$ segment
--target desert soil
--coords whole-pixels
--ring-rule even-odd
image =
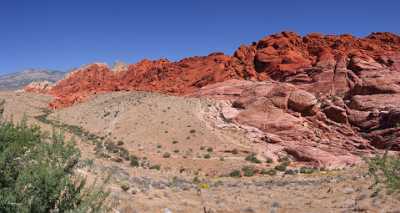
[[[374,180],[368,175],[366,164],[342,170],[318,171],[311,174],[297,174],[297,164],[289,165],[290,172],[279,172],[275,176],[257,174],[251,177],[232,178],[227,175],[248,165],[258,170],[272,168],[279,162],[267,163],[262,153],[268,151],[266,146],[258,141],[252,140],[247,131],[220,119],[219,110],[224,103],[210,100],[168,96],[154,93],[136,92],[128,92],[110,93],[96,96],[85,102],[62,110],[49,111],[47,107],[52,98],[44,95],[25,93],[3,92],[0,96],[0,100],[5,100],[3,117],[9,120],[18,121],[26,117],[29,123],[41,126],[44,130],[51,131],[53,124],[64,124],[67,138],[73,138],[82,153],[81,167],[77,169],[77,173],[88,178],[89,182],[100,183],[109,177],[109,181],[105,184],[105,188],[111,192],[108,201],[112,212],[281,212],[400,212],[399,201],[394,195],[389,195],[383,191],[378,192],[372,185]],[[137,156],[141,164],[137,167],[131,166],[130,162],[113,153],[99,156],[96,146],[87,136],[83,137],[70,127],[76,127],[102,141],[111,141],[121,149],[127,150],[130,155]],[[262,163],[253,163],[244,159],[253,152],[261,159]],[[159,170],[153,166],[160,166]]]

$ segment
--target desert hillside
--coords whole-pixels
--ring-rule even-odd
[[[40,125],[43,130],[51,132],[55,128],[64,130],[67,138],[72,138],[81,152],[82,158],[75,173],[84,176],[90,184],[95,181],[100,185],[103,181],[108,180],[104,188],[110,193],[105,204],[118,212],[205,212],[253,212],[263,212],[270,209],[279,212],[347,211],[362,210],[366,212],[393,211],[400,203],[396,198],[383,192],[376,193],[373,183],[373,178],[369,175],[367,166],[362,162],[354,166],[334,169],[320,168],[298,162],[291,156],[281,151],[280,158],[275,160],[267,157],[275,149],[273,145],[256,139],[262,132],[250,126],[243,126],[227,121],[220,113],[221,108],[229,106],[226,101],[170,96],[156,93],[138,92],[122,92],[102,94],[92,97],[85,102],[61,110],[49,111],[47,106],[52,100],[51,96],[29,93],[1,93],[3,118],[18,121],[25,117],[30,124]]]
[[[363,39],[348,35],[324,35],[316,33],[303,36],[290,32],[283,32],[265,37],[255,43],[240,46],[232,56],[214,52],[207,56],[185,58],[176,62],[165,60],[143,60],[138,63],[110,68],[105,64],[90,64],[75,70],[56,83],[35,83],[27,86],[24,91],[0,93],[0,111],[4,120],[18,121],[25,118],[29,124],[39,125],[44,131],[59,129],[64,130],[66,138],[74,140],[82,156],[76,173],[87,178],[89,183],[108,180],[104,186],[110,193],[105,202],[114,212],[349,212],[397,212],[400,201],[384,187],[377,189],[371,171],[372,165],[367,159],[381,155],[386,151],[389,156],[399,156],[400,145],[400,37],[392,33],[373,33]]]

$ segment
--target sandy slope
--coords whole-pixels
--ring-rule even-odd
[[[205,115],[209,114],[215,104],[210,101],[197,99],[191,99],[148,93],[113,93],[98,96],[91,101],[58,111],[49,117],[53,119],[59,119],[66,123],[81,126],[91,132],[115,141],[124,141],[123,147],[140,157],[146,156],[150,161],[159,164],[163,167],[170,167],[177,170],[182,168],[193,171],[200,169],[204,172],[215,175],[225,171],[229,171],[238,162],[244,163],[244,156],[252,150],[251,142],[244,136],[243,132],[232,129],[223,129],[217,128],[206,119]],[[226,152],[236,148],[240,154],[234,155]],[[171,157],[167,159],[162,157],[165,152],[171,153]],[[203,159],[208,152],[212,159]],[[220,157],[224,157],[225,161],[221,161]],[[206,150],[212,148],[212,153]]]

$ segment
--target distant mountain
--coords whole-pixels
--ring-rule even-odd
[[[32,82],[39,81],[44,81],[55,82],[61,79],[65,76],[65,72],[51,70],[35,69],[29,69],[21,72],[14,73],[10,74],[0,75],[0,90],[13,90],[20,89],[29,84]]]

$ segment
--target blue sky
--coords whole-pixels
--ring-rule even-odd
[[[92,62],[104,62],[111,63],[117,60],[132,63],[144,58],[156,59],[163,58],[175,60],[194,55],[206,55],[211,52],[220,51],[230,54],[240,45],[261,39],[265,35],[286,30],[296,31],[301,34],[312,32],[320,32],[332,34],[351,33],[357,36],[364,36],[375,31],[387,31],[400,33],[400,0],[382,0],[378,1],[366,0],[337,0],[333,1],[313,0],[272,1],[250,0],[243,1],[235,0],[201,0],[197,1],[183,0],[148,0],[144,1],[124,0],[0,0],[0,73],[14,72],[29,68],[44,68],[65,70]]]

